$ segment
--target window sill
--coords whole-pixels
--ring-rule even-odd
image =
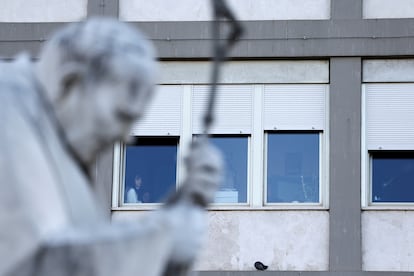
[[[329,208],[320,204],[302,204],[276,204],[261,206],[252,206],[245,204],[212,204],[206,209],[209,211],[324,211],[329,210]],[[159,209],[164,204],[147,204],[143,205],[134,205],[128,206],[112,207],[111,211],[149,211]],[[412,206],[413,210],[414,210],[414,205]]]
[[[369,211],[370,210],[378,210],[378,211],[382,210],[386,211],[397,210],[408,210],[413,211],[414,209],[414,203],[372,203],[367,206],[363,206],[362,209],[363,210]]]

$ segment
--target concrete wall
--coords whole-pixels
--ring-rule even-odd
[[[285,61],[231,61],[224,64],[220,78],[220,83],[243,84],[253,84],[258,83],[262,84],[271,83],[329,83],[329,62],[326,60],[309,60],[305,61],[293,60]],[[208,84],[210,81],[211,62],[195,61],[187,62],[171,61],[160,62],[160,77],[158,83],[163,84]]]
[[[78,21],[86,17],[87,11],[87,0],[72,0],[68,1],[56,0],[0,0],[0,22],[65,22]]]
[[[414,59],[376,59],[372,60],[363,60],[363,82],[414,82]]]
[[[363,270],[374,271],[414,271],[414,212],[410,211],[367,211],[362,213],[362,234]]]
[[[329,215],[327,211],[208,211],[209,222],[208,239],[204,249],[195,268],[197,270],[255,270],[253,265],[257,260],[269,265],[269,270],[318,271],[328,270]],[[113,212],[113,220],[137,219],[143,212]]]
[[[363,0],[363,17],[368,19],[375,18],[414,18],[414,1],[410,0]]]
[[[127,21],[206,21],[211,20],[211,12],[210,1],[206,0],[178,0],[174,1],[168,0],[120,0],[120,19]],[[229,5],[233,8],[236,15],[242,20],[277,20],[300,19],[329,19],[330,15],[330,0],[229,0]]]

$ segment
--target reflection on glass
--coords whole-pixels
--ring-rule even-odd
[[[247,137],[233,136],[216,136],[211,138],[211,143],[218,147],[222,152],[225,163],[225,173],[224,180],[216,194],[215,203],[247,203],[247,171],[248,163],[247,159],[248,139]]]
[[[372,154],[372,202],[414,202],[414,152],[379,152]]]
[[[136,142],[126,146],[125,155],[124,201],[124,203],[158,203],[163,201],[168,193],[174,190],[176,183],[177,150],[178,138],[138,138]]]
[[[319,202],[319,133],[269,133],[267,137],[268,138],[267,155],[267,203],[293,203],[298,202],[315,203]]]

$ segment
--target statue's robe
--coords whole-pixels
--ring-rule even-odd
[[[35,79],[31,63],[23,58],[13,63],[0,63],[0,254],[0,275],[37,275],[41,276],[112,275],[159,275],[164,267],[171,249],[171,238],[169,226],[154,217],[143,225],[111,225],[100,209],[90,187],[88,178],[84,174],[78,163],[69,152],[58,132],[54,116]]]

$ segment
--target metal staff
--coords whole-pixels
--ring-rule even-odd
[[[225,3],[224,0],[213,0],[213,6],[214,18],[212,27],[213,37],[214,57],[211,81],[211,88],[207,106],[203,122],[203,131],[202,140],[207,139],[207,135],[213,121],[213,111],[216,97],[218,80],[221,62],[224,61],[229,51],[235,43],[242,33],[242,27],[236,20],[234,16]],[[192,263],[169,263],[165,269],[163,276],[183,276],[188,275]],[[229,34],[225,40],[220,40],[220,23],[226,22],[231,26]],[[195,204],[204,207],[206,207],[208,203],[201,197],[199,197],[197,193],[192,193],[192,199]],[[181,190],[181,192],[176,193],[167,201],[166,205],[170,205],[179,200],[183,196],[185,196],[185,191]],[[195,146],[194,142],[191,146]]]
[[[211,87],[210,94],[203,123],[204,130],[203,133],[208,134],[211,126],[214,120],[213,117],[214,107],[217,91],[217,86],[221,64],[226,58],[229,51],[235,44],[237,40],[241,37],[243,30],[241,24],[236,19],[231,10],[229,9],[224,0],[212,0],[213,6],[213,21],[212,25],[213,41],[213,55],[214,53],[213,66],[211,80]],[[220,27],[221,23],[228,23],[230,30],[226,39],[222,40],[220,38]]]

